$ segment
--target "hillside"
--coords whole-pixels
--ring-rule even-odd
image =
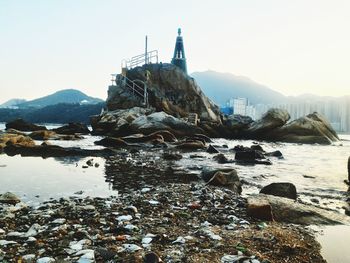
[[[286,100],[286,97],[282,94],[271,89],[263,85],[257,83],[253,81],[246,77],[238,76],[228,73],[221,73],[213,71],[207,71],[203,72],[195,72],[190,75],[196,80],[199,85],[205,94],[217,104],[221,106],[225,105],[228,99],[236,97],[243,97],[248,98],[251,103],[254,104],[262,103],[265,104],[275,103],[279,103]]]
[[[8,122],[18,118],[26,119],[24,120],[35,123],[61,123],[76,122],[80,122],[88,124],[90,123],[89,116],[94,115],[100,114],[100,113],[105,104],[104,102],[101,103],[85,105],[75,104],[59,104],[47,106],[39,109],[35,108],[19,109],[0,109],[0,122]]]
[[[19,99],[15,98],[16,99],[11,99],[0,105],[0,108],[13,108],[18,106],[18,105],[26,102],[27,101],[23,99]]]
[[[91,97],[78,90],[70,89],[65,89],[67,90],[62,90],[54,93],[50,95],[29,101],[27,101],[18,105],[21,108],[40,108],[48,106],[62,103],[73,104],[95,104],[103,102],[103,100],[96,98]]]

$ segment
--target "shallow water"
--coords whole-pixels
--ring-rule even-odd
[[[334,226],[311,227],[319,233],[316,236],[317,241],[321,244],[321,253],[325,260],[329,263],[350,263],[350,254],[347,253],[347,249],[349,248],[350,236],[350,226],[338,225]]]

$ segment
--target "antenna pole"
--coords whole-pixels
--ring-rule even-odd
[[[148,38],[146,34],[145,41],[145,64],[148,64],[147,49],[148,42]]]

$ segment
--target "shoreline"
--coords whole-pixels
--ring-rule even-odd
[[[113,259],[117,262],[142,262],[142,258],[150,251],[154,252],[165,262],[200,262],[232,262],[222,260],[237,257],[245,257],[253,262],[285,262],[286,257],[290,257],[288,262],[324,262],[320,254],[320,247],[311,232],[302,226],[273,222],[265,223],[247,216],[245,205],[246,200],[229,190],[213,186],[180,184],[162,184],[156,187],[146,187],[138,191],[130,191],[117,197],[99,198],[79,197],[63,198],[46,202],[35,208],[24,207],[18,210],[6,205],[9,211],[17,210],[14,217],[10,211],[7,219],[2,220],[0,233],[11,243],[1,249],[6,252],[2,260],[14,262],[24,256],[35,254],[36,259],[46,257],[73,262],[83,258],[89,262],[102,262]]]

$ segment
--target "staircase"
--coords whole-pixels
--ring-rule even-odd
[[[143,81],[139,80],[131,80],[125,76],[120,74],[116,75],[111,75],[116,79],[112,79],[112,83],[117,86],[120,86],[127,90],[130,95],[140,100],[143,106],[147,107],[149,106],[148,99],[148,94],[146,85]],[[143,87],[142,87],[134,81],[139,81],[143,83]]]

